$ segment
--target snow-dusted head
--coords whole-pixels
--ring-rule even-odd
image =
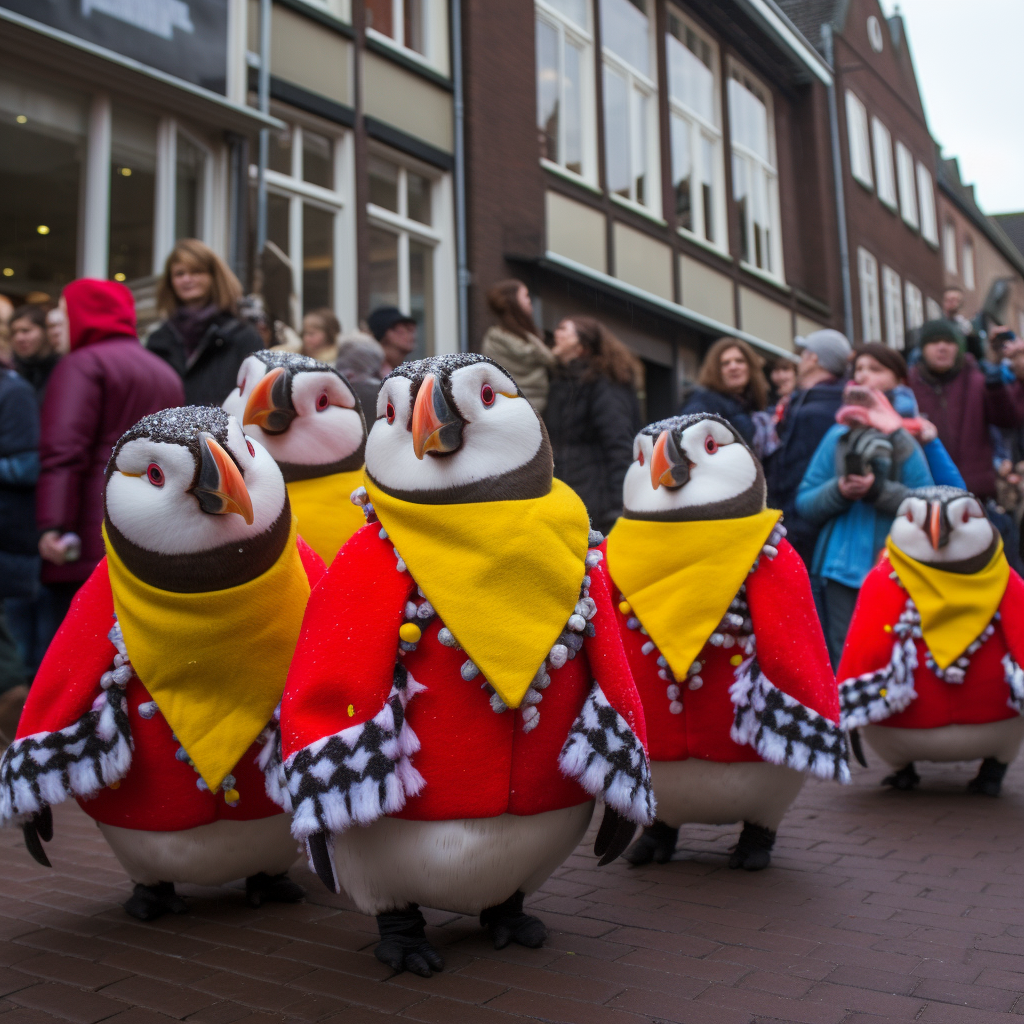
[[[359,400],[345,378],[332,367],[309,357],[293,353],[262,351],[246,357],[239,370],[236,387],[223,402],[224,409],[239,420],[247,432],[261,442],[274,458],[288,482],[322,476],[358,468],[362,465],[366,432]]]
[[[761,464],[727,420],[711,414],[695,414],[670,418],[644,427],[634,440],[633,462],[624,479],[624,517],[635,519],[669,521],[689,521],[734,518],[755,514],[765,508],[766,488]]]
[[[449,503],[520,499],[541,496],[550,492],[553,468],[551,448],[543,424],[510,375],[496,363],[478,354],[455,354],[402,364],[385,379],[378,397],[377,416],[366,444],[366,470],[379,487],[398,498],[423,503]]]
[[[185,592],[224,589],[260,575],[278,558],[290,530],[291,513],[281,472],[268,452],[255,440],[245,436],[237,419],[216,407],[182,407],[147,416],[124,434],[115,447],[106,470],[105,521],[109,541],[130,571],[144,581],[163,589]]]
[[[998,534],[986,516],[981,502],[967,491],[947,486],[936,486],[914,490],[901,503],[889,534],[893,545],[906,555],[920,562],[938,566],[949,571],[971,573],[984,569],[994,552]]]

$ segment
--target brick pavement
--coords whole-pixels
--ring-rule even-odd
[[[859,771],[848,790],[811,781],[784,823],[772,869],[754,876],[727,870],[724,857],[736,830],[699,827],[685,830],[675,861],[660,868],[597,867],[586,843],[528,903],[552,930],[545,949],[493,951],[471,919],[427,911],[432,940],[444,950],[449,969],[430,980],[391,973],[373,958],[374,923],[326,892],[302,865],[292,872],[311,893],[306,905],[248,910],[239,889],[181,888],[190,897],[191,913],[143,926],[126,917],[117,904],[128,895],[128,882],[90,820],[74,805],[57,809],[51,872],[30,861],[17,830],[0,832],[0,1024],[169,1024],[181,1020],[199,1024],[380,1024],[393,1018],[457,1024],[506,1024],[535,1019],[573,1024],[771,1024],[879,1024],[914,1020],[929,1024],[1021,1024],[1024,1004],[1024,766],[1012,769],[1000,801],[964,795],[969,766],[925,767],[926,791],[903,795],[878,790],[881,769]]]

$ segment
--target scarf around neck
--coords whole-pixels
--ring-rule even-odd
[[[211,791],[215,791],[269,722],[279,702],[311,589],[296,544],[296,526],[294,518],[287,541],[277,561],[259,577],[231,588],[203,593],[180,593],[157,589],[129,572],[103,531],[114,607],[133,669]]]
[[[363,470],[361,469],[290,482],[286,485],[290,503],[301,537],[329,566],[346,540],[366,523],[362,511],[350,501],[351,493],[363,484]]]
[[[589,520],[581,499],[566,485],[556,478],[548,495],[531,499],[451,504],[421,504],[400,500],[383,492],[367,474],[364,483],[375,511],[390,540],[438,615],[507,706],[518,708],[537,671],[567,623],[579,598],[588,546]]]
[[[607,538],[608,572],[678,679],[684,679],[700,651],[730,606],[782,513],[767,508],[754,515],[735,519],[676,522],[619,519]]]

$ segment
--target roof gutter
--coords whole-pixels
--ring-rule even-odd
[[[773,0],[737,0],[739,6],[745,9],[778,44],[825,85],[830,87],[833,83],[833,75],[831,70],[814,48],[808,43]]]

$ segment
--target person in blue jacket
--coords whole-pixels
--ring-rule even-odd
[[[837,667],[861,585],[883,548],[896,512],[908,491],[936,483],[923,449],[904,427],[887,434],[875,428],[834,424],[824,436],[810,462],[797,493],[796,508],[801,517],[821,527],[811,565],[812,579],[832,664]],[[858,348],[854,365],[854,383],[892,395],[906,375],[906,366],[901,356],[883,345]],[[935,450],[936,463],[946,480],[951,480],[949,455]]]

